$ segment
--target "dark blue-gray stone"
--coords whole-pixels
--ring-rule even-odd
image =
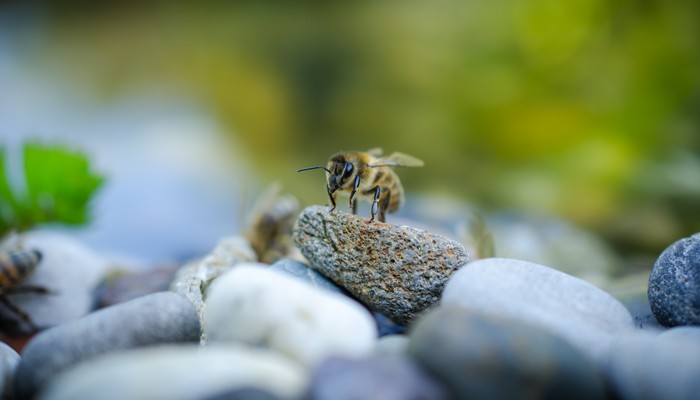
[[[666,249],[660,256],[655,264],[649,279],[648,297],[651,308],[658,321],[663,325],[669,327],[683,325],[700,325],[700,232],[690,237],[679,240]]]
[[[200,338],[200,327],[198,315],[192,304],[182,296],[173,292],[159,292],[103,309],[76,320],[40,333],[31,340],[25,348],[15,376],[15,387],[19,398],[30,398],[57,373],[87,358],[112,351],[166,343],[195,342]]]
[[[456,306],[440,306],[423,316],[411,327],[408,353],[448,386],[454,399],[600,399],[606,396],[602,376],[595,365],[568,343],[544,330],[518,321],[472,311]]]
[[[334,357],[329,358],[323,362],[313,371],[306,399],[311,400],[414,400],[427,399],[436,400],[449,399],[449,394],[443,386],[430,376],[414,361],[404,357],[383,355],[376,355],[369,358],[362,359]]]

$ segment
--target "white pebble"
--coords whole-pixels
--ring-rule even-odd
[[[204,311],[205,329],[210,342],[234,341],[271,348],[311,367],[331,355],[343,355],[362,356],[370,353],[376,341],[377,329],[371,314],[360,304],[345,296],[314,287],[296,278],[278,271],[270,270],[265,264],[243,264],[221,276],[211,285]]]

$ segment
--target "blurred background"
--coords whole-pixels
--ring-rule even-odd
[[[142,256],[151,248],[163,248],[151,257],[184,257],[213,246],[215,238],[242,228],[251,198],[272,180],[306,204],[327,203],[322,172],[295,173],[298,168],[322,164],[336,151],[383,147],[386,152],[401,151],[425,160],[425,168],[398,171],[409,196],[423,196],[422,206],[436,208],[445,201],[471,206],[487,216],[503,212],[547,216],[592,233],[622,259],[654,258],[669,244],[700,229],[700,3],[694,0],[663,1],[591,0],[507,0],[491,2],[437,0],[428,2],[289,2],[267,1],[211,2],[120,2],[112,6],[78,1],[0,3],[0,133],[3,145],[12,148],[27,137],[62,142],[88,151],[109,180],[97,201],[94,224],[83,233],[85,240],[100,243],[118,238],[124,249]]]

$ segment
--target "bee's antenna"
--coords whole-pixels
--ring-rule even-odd
[[[315,169],[323,169],[329,173],[333,174],[332,173],[327,167],[321,166],[315,166],[311,167],[303,168],[296,171],[299,172]]]

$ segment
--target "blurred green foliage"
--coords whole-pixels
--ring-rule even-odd
[[[36,143],[26,143],[23,149],[23,165],[24,191],[12,186],[9,179],[6,150],[0,146],[0,238],[11,231],[22,232],[40,224],[54,222],[71,225],[80,225],[89,221],[89,202],[94,193],[104,183],[104,178],[92,171],[87,158],[81,153],[58,146],[46,146]]]
[[[570,0],[507,0],[491,2],[441,0],[426,2],[287,2],[267,1],[193,4],[188,2],[125,3],[111,8],[45,6],[40,57],[32,61],[73,80],[106,101],[144,87],[169,89],[173,85],[210,107],[242,142],[256,172],[265,180],[278,179],[307,203],[325,202],[322,176],[295,174],[297,168],[322,163],[335,151],[381,146],[388,152],[399,150],[424,159],[426,168],[400,172],[408,193],[431,191],[452,194],[493,210],[512,208],[553,213],[603,234],[621,247],[655,251],[700,228],[700,133],[700,2],[693,0]]]

